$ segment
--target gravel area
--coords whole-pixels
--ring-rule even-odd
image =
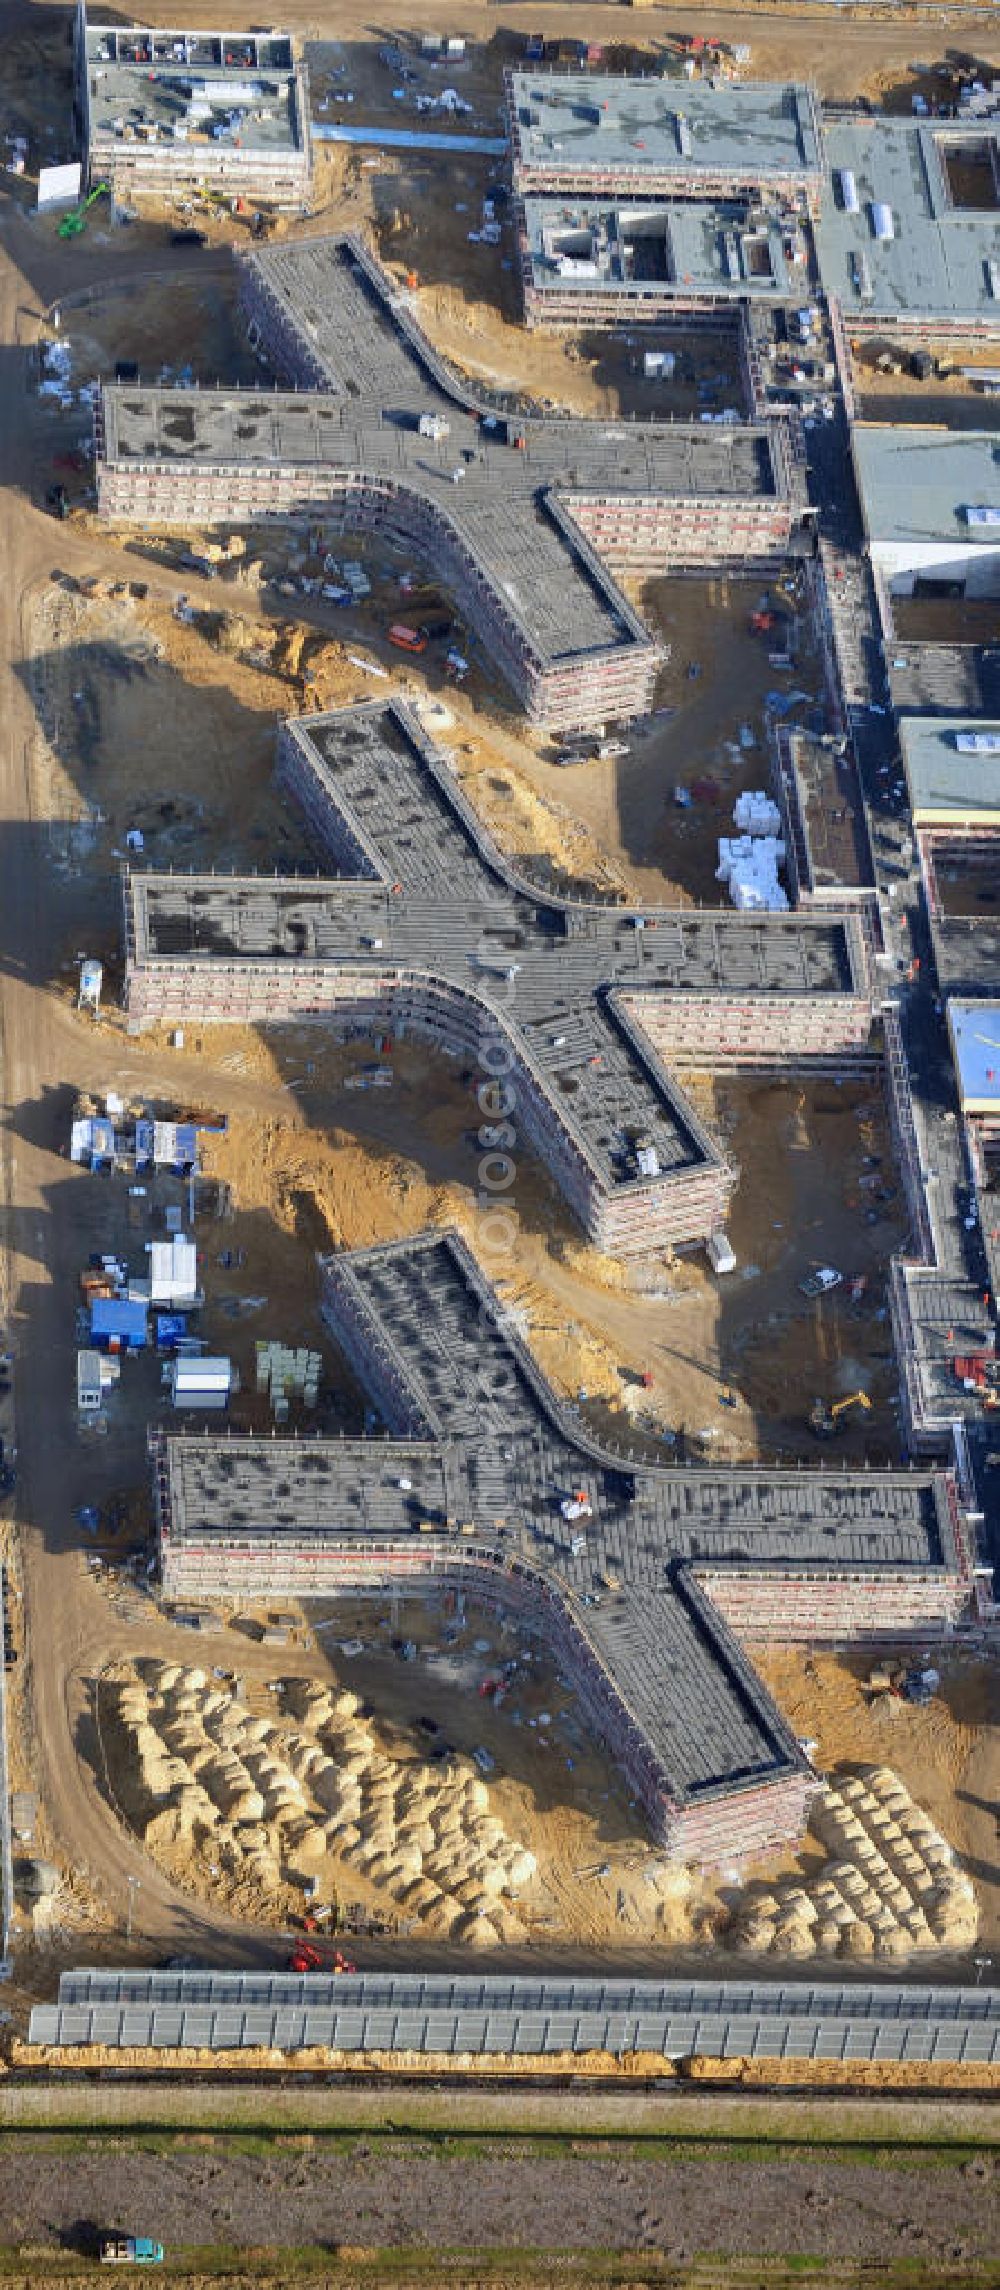
[[[678,2260],[703,2252],[738,2255],[805,2254],[873,2263],[904,2258],[976,2265],[995,2256],[996,2164],[987,2154],[956,2162],[916,2156],[875,2163],[819,2158],[745,2159],[724,2151],[706,2158],[657,2157],[609,2144],[547,2155],[507,2140],[436,2152],[427,2141],[294,2138],[255,2153],[220,2138],[181,2139],[164,2148],[128,2141],[72,2141],[8,2135],[0,2148],[0,2240],[8,2247],[85,2247],[88,2231],[109,2226],[157,2236],[174,2255],[198,2245],[289,2248],[307,2245],[422,2246],[448,2249],[655,2250]]]

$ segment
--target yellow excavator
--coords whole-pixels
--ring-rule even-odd
[[[817,1398],[808,1418],[809,1426],[816,1437],[825,1438],[833,1437],[841,1427],[841,1421],[846,1412],[856,1407],[865,1412],[871,1412],[872,1403],[865,1390],[859,1390],[828,1406],[821,1396]]]

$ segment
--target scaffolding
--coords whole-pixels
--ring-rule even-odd
[[[372,531],[431,562],[436,577],[461,598],[464,617],[533,722],[570,731],[647,712],[664,655],[615,577],[725,562],[771,570],[784,558],[807,514],[804,488],[779,425],[605,424],[505,405],[465,385],[433,348],[369,251],[357,239],[336,237],[281,246],[241,258],[241,292],[251,334],[298,386],[294,393],[106,388],[96,413],[98,508],[111,523],[184,526],[294,514],[334,532]],[[447,419],[447,435],[427,436],[426,416]]]
[[[743,1634],[862,1639],[952,1626],[972,1611],[975,1566],[949,1475],[943,1472],[688,1471],[651,1465],[594,1439],[575,1409],[557,1399],[466,1245],[454,1234],[434,1233],[320,1261],[322,1316],[383,1420],[385,1435],[361,1440],[213,1438],[154,1430],[150,1441],[161,1574],[169,1596],[325,1596],[459,1588],[542,1635],[667,1850],[710,1862],[768,1848],[801,1832],[815,1778],[738,1641]],[[560,1503],[570,1488],[584,1505],[579,1531],[563,1527]]]

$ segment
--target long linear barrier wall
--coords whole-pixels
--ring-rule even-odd
[[[32,2008],[28,2045],[68,2053],[86,2046],[168,2053],[175,2049],[295,2051],[307,2049],[439,2057],[447,2061],[599,2054],[618,2060],[639,2053],[668,2060],[737,2058],[842,2062],[923,2062],[974,2067],[1000,2064],[1000,1995],[989,1988],[746,1982],[680,1982],[366,1973],[340,1976],[201,1972],[164,1973],[83,1971],[61,1974],[58,2002]]]

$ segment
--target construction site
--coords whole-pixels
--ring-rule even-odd
[[[75,31],[76,106],[89,184],[104,183],[121,207],[136,199],[168,200],[203,189],[297,214],[308,209],[312,178],[308,81],[294,42],[287,33],[250,34],[170,29],[142,31],[88,23],[85,0],[77,0]]]
[[[1000,1073],[994,432],[922,361],[945,338],[984,360],[997,326],[997,106],[989,51],[913,65],[914,26],[732,16],[712,36],[595,13],[592,40],[447,3],[438,22],[308,24],[293,0],[285,29],[199,30],[179,0],[153,28],[65,14],[56,127],[0,55],[15,161],[0,292],[10,350],[11,576],[0,610],[11,695],[10,821],[0,844],[6,1232],[0,1337],[0,1956],[11,1969],[0,2069],[5,2130],[28,2100],[180,2089],[198,2127],[227,2087],[290,2110],[339,2089],[555,2096],[753,2093],[993,2094],[1000,2071],[995,1761]],[[741,2205],[690,2247],[886,2257],[902,2237],[890,2173],[879,2231],[829,2199],[823,2164],[774,2195],[774,2236]],[[190,2222],[147,2156],[106,2179],[108,2226],[261,2247],[300,2235],[295,2193],[225,2221],[193,2162]],[[43,2217],[13,2147],[0,2192],[38,2263],[97,2209],[74,2175]],[[404,2244],[388,2147],[384,2215],[349,2157],[329,2257]],[[662,2188],[635,2231],[585,2200],[569,2243],[672,2254]],[[30,196],[70,141],[83,172],[68,231]],[[944,2279],[955,2225],[920,2187],[913,2249]],[[538,2159],[518,2182],[554,2264],[569,2248]],[[858,419],[864,372],[899,340],[920,419],[897,417],[886,367]],[[413,2157],[415,2231],[437,2252],[427,2161]],[[980,2279],[980,2226],[962,2224],[970,2282]],[[496,2249],[520,2247],[509,2201]]]
[[[329,531],[373,530],[421,553],[448,587],[461,595],[470,627],[532,722],[568,730],[644,712],[651,704],[661,654],[615,579],[691,564],[781,565],[809,515],[781,432],[766,428],[713,432],[680,426],[608,432],[595,424],[541,421],[498,399],[479,401],[437,355],[362,242],[337,238],[247,256],[241,282],[250,335],[308,394],[161,393],[114,387],[102,391],[97,438],[99,512],[114,524],[196,525],[297,513]]]

